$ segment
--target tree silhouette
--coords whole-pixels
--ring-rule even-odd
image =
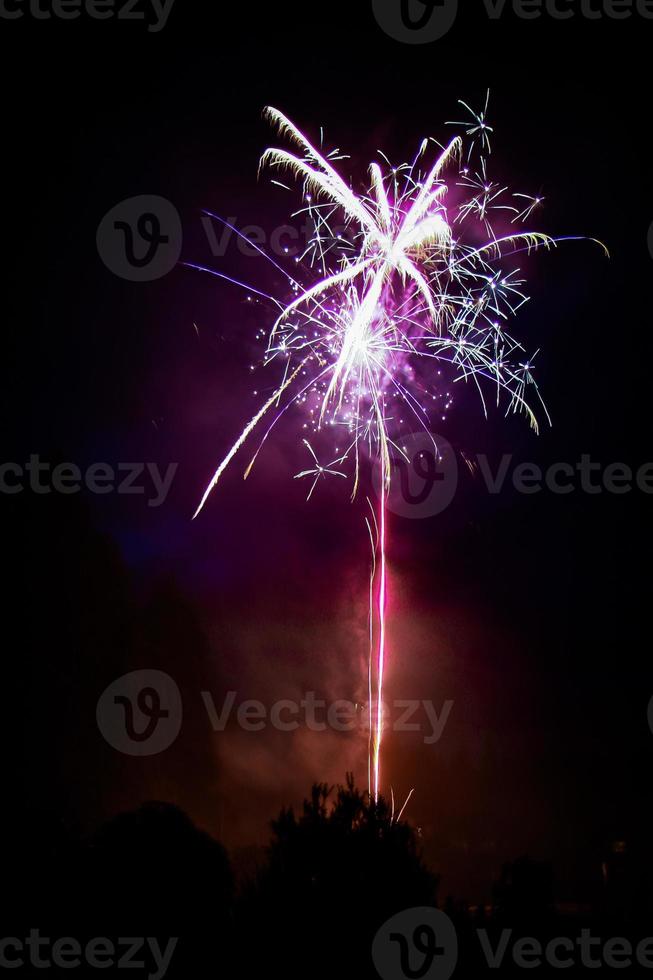
[[[266,963],[276,959],[288,970],[301,969],[306,972],[309,963],[312,977],[332,972],[333,964],[326,951],[347,952],[349,969],[364,976],[371,970],[370,949],[374,933],[389,916],[407,907],[434,904],[438,882],[421,861],[416,832],[405,822],[396,820],[385,800],[374,801],[355,787],[353,776],[348,774],[345,786],[330,787],[326,784],[315,784],[300,816],[286,808],[272,824],[273,836],[268,853],[268,863],[244,901],[240,923],[245,935],[254,933],[260,938],[259,948]],[[325,959],[316,961],[316,951],[325,951]]]

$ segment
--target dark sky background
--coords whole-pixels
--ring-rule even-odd
[[[178,0],[165,30],[150,35],[140,23],[0,21],[3,85],[4,233],[10,254],[5,285],[16,289],[5,319],[3,458],[24,464],[32,452],[49,461],[179,464],[172,492],[160,509],[131,496],[3,497],[6,620],[17,636],[5,647],[6,780],[16,807],[46,810],[85,830],[148,797],[171,799],[235,850],[266,842],[268,822],[283,804],[299,803],[314,780],[337,781],[351,768],[364,783],[366,743],[361,735],[212,732],[199,694],[209,689],[219,705],[228,690],[268,703],[313,690],[330,699],[364,697],[368,548],[360,505],[329,484],[306,505],[306,489],[291,478],[305,462],[290,428],[269,446],[247,484],[235,465],[198,522],[189,521],[205,484],[255,405],[249,368],[262,312],[231,287],[180,266],[157,283],[126,283],[104,267],[95,245],[97,225],[112,206],[136,194],[160,194],[175,204],[184,225],[183,260],[220,266],[267,291],[280,286],[265,264],[230,249],[224,260],[212,260],[199,222],[202,207],[271,229],[285,220],[288,198],[257,178],[258,157],[271,138],[260,112],[269,103],[352,155],[345,168],[359,183],[377,147],[403,160],[426,134],[445,138],[444,121],[460,118],[457,98],[479,107],[490,87],[495,172],[518,189],[547,196],[536,226],[551,234],[589,235],[607,243],[612,259],[585,242],[528,259],[530,302],[515,328],[530,349],[542,347],[537,373],[554,425],[536,438],[523,418],[483,420],[472,388],[460,395],[441,432],[459,452],[538,462],[623,462],[635,467],[653,459],[650,431],[651,277],[650,49],[653,24],[639,21],[488,21],[479,4],[466,3],[451,34],[432,45],[408,48],[382,34],[367,2],[243,4],[237,9]],[[649,729],[651,496],[518,494],[507,488],[493,498],[463,470],[460,492],[446,513],[421,521],[392,520],[390,556],[393,591],[389,685],[393,697],[455,702],[441,743],[425,747],[419,735],[388,736],[384,772],[400,798],[416,787],[409,813],[447,890],[482,898],[503,861],[525,853],[555,861],[559,895],[581,897],[595,880],[605,848],[617,838],[644,849],[650,820],[653,735]],[[94,721],[97,699],[110,681],[140,667],[165,669],[181,687],[186,717],[180,738],[166,754],[140,761],[119,756],[104,742]]]

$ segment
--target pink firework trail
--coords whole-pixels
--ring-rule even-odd
[[[387,489],[384,481],[382,481],[381,492],[380,519],[380,532],[379,545],[381,557],[381,564],[379,588],[379,639],[377,677],[377,716],[375,733],[373,767],[373,780],[375,799],[378,799],[380,784],[380,760],[383,729],[383,698],[386,646],[386,620],[387,586],[386,535],[386,499]]]
[[[443,146],[431,138],[423,140],[413,161],[394,167],[383,153],[369,168],[370,184],[366,192],[357,195],[334,167],[344,155],[315,146],[284,114],[270,107],[265,114],[296,151],[271,147],[263,154],[260,168],[291,176],[303,186],[302,206],[293,216],[308,215],[313,232],[303,255],[296,259],[293,275],[259,249],[289,281],[291,296],[284,302],[208,268],[193,266],[246,288],[269,301],[277,309],[271,326],[260,331],[265,340],[264,367],[279,365],[281,378],[221,462],[207,488],[195,515],[199,514],[224,471],[255,431],[263,430],[256,450],[245,471],[245,478],[276,425],[292,406],[301,410],[301,440],[309,456],[309,466],[295,477],[310,480],[309,499],[322,479],[352,477],[352,498],[358,493],[362,459],[380,467],[380,509],[368,527],[375,548],[370,593],[369,717],[370,721],[369,792],[377,801],[380,793],[384,687],[388,661],[386,618],[388,597],[387,504],[392,475],[391,451],[405,456],[400,443],[406,416],[420,429],[429,434],[429,411],[449,409],[453,384],[473,383],[485,414],[490,395],[499,404],[504,394],[507,412],[524,412],[537,431],[536,407],[548,417],[534,377],[534,361],[509,331],[509,324],[527,300],[516,256],[556,245],[559,240],[535,231],[517,230],[543,202],[541,197],[515,193],[489,176],[490,135],[486,104],[477,115],[461,102],[471,118],[457,125],[464,131]],[[308,437],[328,430],[334,435],[335,459],[322,464]],[[446,394],[438,389],[445,364],[449,381]],[[290,191],[280,179],[272,182]]]

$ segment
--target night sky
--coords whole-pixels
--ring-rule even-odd
[[[485,422],[473,388],[462,389],[439,429],[462,459],[459,491],[446,512],[425,520],[391,519],[390,696],[455,702],[440,743],[425,746],[419,733],[387,736],[384,780],[402,800],[415,787],[408,814],[447,890],[482,898],[503,862],[524,853],[554,862],[559,897],[582,899],[614,839],[645,849],[650,822],[653,739],[646,713],[653,690],[649,636],[652,497],[636,489],[624,494],[489,493],[462,461],[485,452],[495,470],[506,452],[518,463],[623,463],[635,469],[652,460],[650,291],[653,263],[647,241],[653,210],[649,140],[651,20],[521,20],[509,12],[492,22],[480,3],[466,2],[451,33],[434,44],[407,46],[383,34],[368,3],[223,5],[178,1],[158,34],[141,23],[19,19],[0,23],[3,83],[4,237],[9,253],[4,293],[14,293],[4,319],[2,459],[24,465],[32,453],[53,464],[146,462],[179,466],[163,506],[149,507],[147,494],[0,494],[5,544],[7,645],[4,650],[5,777],[17,808],[49,812],[86,829],[148,798],[173,801],[238,854],[266,842],[269,821],[284,804],[299,804],[313,781],[367,780],[364,734],[212,731],[200,693],[209,690],[219,707],[228,691],[268,704],[314,691],[328,700],[365,698],[368,548],[361,501],[350,503],[348,488],[325,483],[307,504],[295,419],[269,444],[248,482],[241,482],[243,463],[231,469],[198,521],[189,520],[217,463],[256,409],[250,365],[256,356],[255,334],[269,313],[234,287],[180,265],[156,282],[134,283],[114,276],[97,254],[96,229],[109,209],[133,195],[160,195],[175,205],[183,224],[182,260],[220,269],[268,292],[283,288],[275,270],[229,246],[223,259],[211,256],[200,218],[203,209],[271,230],[286,222],[290,196],[257,177],[258,157],[272,139],[260,111],[269,103],[352,157],[340,166],[360,184],[378,147],[401,161],[428,135],[446,138],[445,121],[461,118],[458,98],[480,107],[490,87],[494,170],[504,182],[547,199],[535,227],[552,235],[584,235],[606,242],[611,258],[584,241],[526,259],[531,302],[522,310],[515,330],[530,350],[541,348],[536,374],[554,424],[535,437],[524,419],[493,411]],[[135,669],[162,669],[182,690],[185,724],[170,750],[145,760],[121,756],[104,741],[95,721],[97,700],[110,682]]]

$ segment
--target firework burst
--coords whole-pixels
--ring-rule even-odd
[[[535,378],[533,362],[508,326],[527,299],[516,257],[559,242],[538,231],[512,229],[531,217],[544,199],[512,191],[489,176],[490,133],[485,109],[476,115],[463,103],[471,118],[457,125],[464,131],[445,144],[424,138],[413,161],[394,167],[383,153],[369,168],[369,189],[357,195],[334,167],[344,156],[314,145],[283,113],[269,107],[265,114],[293,149],[269,148],[262,156],[260,170],[293,177],[303,188],[302,209],[311,218],[312,238],[292,275],[265,254],[287,278],[290,292],[286,301],[268,297],[277,309],[265,334],[264,366],[280,365],[280,381],[230,449],[209,483],[195,515],[199,514],[224,471],[254,431],[264,428],[257,449],[245,471],[246,477],[275,426],[292,406],[301,409],[301,437],[312,464],[296,477],[310,480],[309,499],[322,479],[352,476],[352,496],[357,495],[362,458],[377,460],[381,470],[380,508],[368,523],[375,556],[372,574],[369,703],[370,739],[369,790],[378,800],[383,729],[383,690],[386,662],[387,563],[386,558],[386,501],[391,478],[391,447],[402,453],[398,441],[407,419],[429,433],[429,409],[440,402],[440,368],[445,364],[451,385],[464,381],[475,385],[485,414],[490,396],[499,404],[505,395],[506,412],[523,412],[537,431],[538,411],[548,418]],[[308,437],[333,426],[336,459],[322,465]]]

